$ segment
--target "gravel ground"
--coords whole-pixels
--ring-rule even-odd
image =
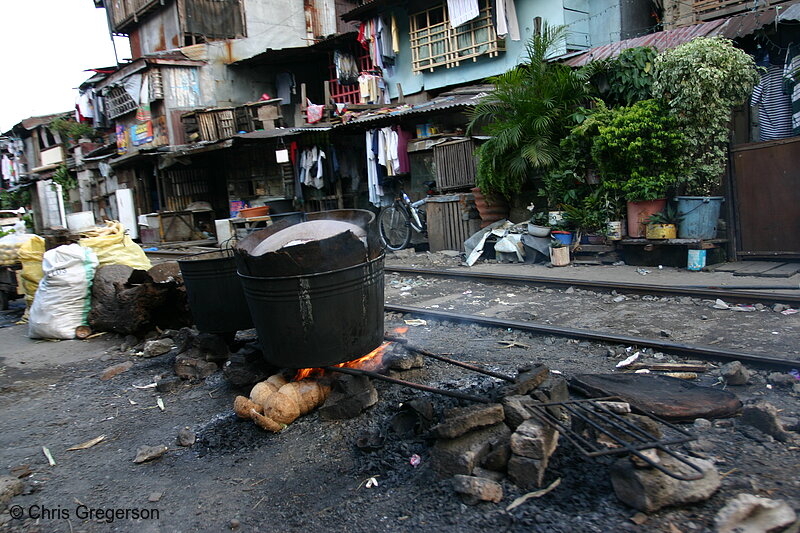
[[[449,481],[438,479],[430,467],[429,441],[422,437],[402,439],[388,431],[389,421],[404,401],[429,398],[438,412],[464,402],[377,382],[380,402],[353,420],[323,421],[316,412],[301,418],[279,434],[268,434],[232,415],[232,399],[243,391],[229,387],[219,371],[203,382],[164,394],[133,386],[151,383],[156,376],[171,374],[174,357],[168,354],[150,359],[139,359],[117,349],[122,339],[108,335],[90,340],[55,343],[22,342],[24,326],[0,328],[0,346],[22,346],[3,353],[0,371],[2,474],[17,466],[28,465],[33,474],[25,478],[26,491],[9,502],[29,510],[33,504],[68,512],[71,516],[14,520],[6,511],[0,515],[1,530],[55,532],[100,531],[279,531],[517,531],[521,532],[712,531],[714,513],[739,492],[787,500],[796,510],[800,505],[798,444],[779,442],[733,418],[698,430],[700,441],[682,446],[684,452],[711,458],[724,476],[721,490],[705,503],[659,510],[638,526],[629,519],[637,512],[617,500],[609,482],[608,461],[587,459],[564,440],[553,458],[545,483],[561,478],[560,487],[509,512],[504,508],[523,492],[504,480],[505,499],[499,504],[464,505],[453,492]],[[798,359],[798,315],[785,316],[768,308],[750,313],[713,310],[702,300],[632,298],[618,302],[609,294],[386,275],[387,302],[558,324],[658,337],[664,329],[676,342],[703,343]],[[627,347],[428,319],[426,325],[412,326],[405,335],[411,344],[508,373],[529,362],[540,362],[568,376],[589,371],[612,372]],[[497,380],[429,360],[424,368],[398,373],[398,377],[438,387],[489,395],[498,385]],[[750,385],[730,388],[744,400],[756,398],[772,402],[786,419],[800,416],[796,392],[779,384],[773,369],[757,369]],[[95,509],[145,509],[159,519],[99,521],[76,516],[78,502]],[[362,453],[354,444],[364,432],[379,429],[389,435],[383,449]],[[131,462],[141,445],[164,445],[170,448],[162,458],[142,465]],[[134,367],[106,382],[97,379],[105,368],[129,360]],[[176,446],[177,431],[189,426],[199,438],[191,449]],[[90,449],[66,452],[66,448],[103,434],[107,439]],[[386,327],[390,332],[414,317],[387,312]],[[22,362],[33,352],[49,355],[50,362],[29,369]],[[644,361],[687,361],[683,358],[646,351]],[[713,370],[699,377],[698,384],[712,386],[716,380]],[[84,353],[83,359],[61,363],[60,353]],[[49,467],[41,446],[51,450],[57,465]],[[514,340],[528,347],[502,348],[503,340]],[[422,458],[416,468],[409,461],[414,453]],[[374,476],[379,486],[367,488],[365,482]],[[157,408],[161,396],[166,409]]]

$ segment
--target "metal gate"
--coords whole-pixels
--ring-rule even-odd
[[[781,140],[738,145],[732,148],[733,170],[733,195],[737,240],[737,257],[763,257],[800,258],[800,136]]]

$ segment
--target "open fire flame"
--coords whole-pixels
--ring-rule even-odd
[[[381,367],[384,352],[394,342],[388,341],[383,343],[377,348],[365,355],[359,358],[332,366],[336,367],[351,368],[355,368],[365,370],[373,370]],[[320,368],[306,368],[299,369],[294,377],[294,382],[311,377],[316,377],[321,376],[325,371]],[[399,327],[394,330],[394,334],[403,334],[408,331],[408,327]]]

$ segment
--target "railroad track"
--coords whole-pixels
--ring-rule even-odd
[[[769,304],[778,302],[786,304],[800,304],[800,285],[766,286],[736,286],[736,288],[720,286],[668,286],[651,284],[585,280],[514,274],[496,274],[479,272],[416,268],[401,266],[385,266],[385,272],[438,277],[468,279],[497,283],[524,284],[590,289],[654,295],[674,295],[725,300],[731,302],[758,303]],[[784,292],[778,293],[762,292],[768,290],[780,290]],[[790,290],[796,291],[793,293],[785,292]]]

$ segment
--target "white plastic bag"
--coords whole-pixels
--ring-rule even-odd
[[[40,283],[30,310],[29,325],[29,337],[36,338],[71,339],[75,337],[75,331],[78,326],[86,325],[91,303],[91,286],[98,263],[97,255],[91,250],[76,244],[57,247],[44,253],[42,265],[44,275]]]

